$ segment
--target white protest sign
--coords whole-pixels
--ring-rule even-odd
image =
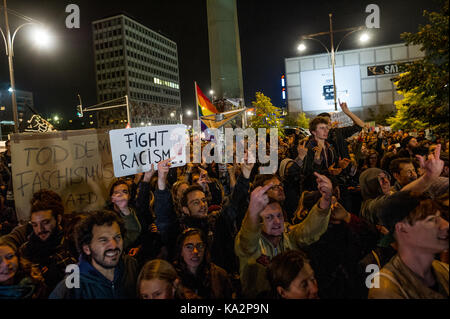
[[[182,166],[186,164],[186,146],[189,136],[185,125],[181,124],[177,125],[152,126],[113,130],[109,131],[114,171],[114,176],[119,177],[144,172],[151,170],[151,163],[156,164],[161,161],[166,159],[171,158],[172,167]]]
[[[354,124],[351,118],[347,116],[344,112],[332,112],[330,113],[331,117],[331,122],[338,122],[338,127],[344,127],[351,126]]]
[[[61,196],[66,213],[76,211],[100,209],[104,206],[109,196],[108,189],[114,178],[109,140],[107,130],[85,129],[87,130],[65,131],[38,133],[11,134],[12,172],[15,206],[18,219],[24,221],[29,220],[30,210],[30,201],[34,193],[42,189],[46,189],[54,191]]]

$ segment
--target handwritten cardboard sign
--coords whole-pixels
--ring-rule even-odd
[[[344,127],[351,126],[354,124],[351,118],[347,116],[344,112],[331,112],[331,123],[336,122],[338,123],[338,127]]]
[[[153,126],[113,130],[109,131],[114,171],[114,176],[119,177],[144,172],[151,170],[151,164],[156,164],[165,159],[171,158],[172,167],[182,166],[186,164],[186,145],[189,137],[185,125],[181,124],[177,125]],[[157,169],[156,165],[153,166]]]
[[[114,178],[109,137],[106,130],[86,129],[88,130],[48,132],[44,133],[28,133],[12,134],[11,139],[12,166],[13,184],[15,205],[18,219],[22,221],[28,220],[30,215],[30,201],[34,193],[42,189],[53,190],[61,196],[66,212],[100,209],[104,206],[109,195],[108,189]]]

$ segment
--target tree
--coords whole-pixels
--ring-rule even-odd
[[[448,136],[448,131],[449,125],[448,121],[449,113],[448,87],[449,77],[449,39],[448,35],[449,29],[449,0],[441,0],[441,12],[429,12],[425,10],[424,15],[430,22],[424,26],[419,26],[419,31],[416,33],[402,33],[400,38],[404,39],[407,45],[411,44],[420,45],[422,51],[425,51],[425,57],[405,66],[404,72],[395,79],[398,90],[409,96],[401,101],[403,115],[413,120],[417,120],[429,124],[430,128],[443,135]]]
[[[415,103],[419,96],[412,92],[404,92],[400,91],[399,93],[404,95],[404,99],[400,101],[396,101],[395,103],[397,110],[395,116],[391,117],[386,120],[391,127],[393,131],[404,130],[410,130],[415,129],[420,130],[425,129],[430,127],[429,123],[423,122],[417,119],[412,119],[408,114],[409,105]]]
[[[309,127],[309,123],[310,119],[306,117],[306,113],[302,112],[301,113],[296,115],[296,116],[292,114],[288,114],[284,119],[283,122],[283,126],[286,127],[298,127],[308,129]]]
[[[266,128],[268,133],[270,128],[278,128],[278,132],[280,136],[284,137],[284,131],[282,125],[281,118],[282,114],[279,108],[278,108],[272,104],[270,98],[265,96],[262,92],[256,92],[256,100],[252,102],[253,107],[255,107],[255,115],[251,118],[249,122],[249,126],[255,129],[262,128]]]
[[[376,113],[373,109],[369,107],[368,109],[369,117],[365,120],[368,122],[375,121],[375,123],[383,126],[387,126],[388,124],[387,119],[394,116],[395,112],[391,110],[386,110],[386,109],[385,105],[381,105],[380,104],[378,113]]]

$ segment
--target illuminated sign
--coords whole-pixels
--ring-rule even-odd
[[[332,68],[326,69],[316,70],[300,72],[302,104],[303,111],[329,111],[334,110],[334,98],[333,75]],[[337,93],[337,100],[346,101],[349,107],[358,107],[362,105],[361,100],[361,92],[360,69],[359,65],[348,66],[335,68],[335,76]]]
[[[384,65],[370,66],[367,67],[367,72],[368,76],[372,76],[390,74],[395,74],[403,71],[403,69],[406,65],[412,63],[410,62],[406,62],[404,63],[396,63]]]

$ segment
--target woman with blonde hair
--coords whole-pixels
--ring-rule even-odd
[[[138,295],[141,299],[186,299],[175,268],[167,261],[160,259],[155,259],[147,262],[143,267],[138,277],[137,283]]]

